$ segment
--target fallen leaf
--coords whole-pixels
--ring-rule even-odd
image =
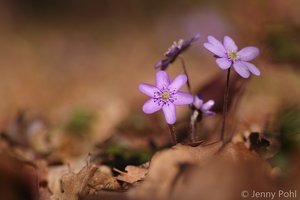
[[[88,182],[95,173],[97,170],[97,166],[95,165],[87,165],[78,172],[79,173],[70,172],[62,176],[61,182],[62,186],[62,192],[58,197],[57,199],[64,200],[77,200],[78,196],[87,184]]]
[[[118,182],[117,181],[116,177],[113,177],[112,174],[111,170],[104,166],[100,166],[95,173],[88,182],[86,186],[82,192],[79,194],[82,196],[87,196],[97,194],[99,191],[104,190],[115,191],[119,191],[121,188]]]
[[[90,195],[97,194],[98,191],[103,190],[119,190],[120,186],[115,177],[113,177],[106,167],[100,167],[96,165],[92,164],[86,166],[81,169],[78,173],[70,172],[62,176],[61,181],[61,187],[63,193],[56,195],[56,199],[63,200],[75,200],[82,196],[85,197]]]
[[[240,194],[243,188],[252,188],[253,185],[259,189],[265,190],[272,189],[270,183],[273,178],[271,174],[272,170],[271,166],[256,153],[246,148],[244,144],[234,144],[230,143],[224,146],[220,142],[210,144],[202,144],[196,147],[186,146],[179,144],[170,149],[158,152],[154,155],[151,161],[147,178],[139,185],[128,192],[129,198],[140,199],[202,199],[213,199],[217,200],[234,199],[239,199],[235,197]]]
[[[135,182],[142,180],[146,177],[147,172],[148,174],[148,169],[140,167],[129,165],[125,168],[126,173],[118,170],[119,174],[120,172],[121,174],[117,176],[117,180],[121,181],[131,184],[137,183]]]
[[[128,193],[129,197],[140,199],[144,199],[147,196],[153,199],[167,199],[172,189],[174,180],[176,176],[180,170],[180,165],[185,164],[205,163],[208,160],[212,158],[221,147],[222,143],[218,142],[219,143],[207,144],[202,144],[196,147],[178,144],[172,148],[158,152],[152,157],[150,164],[149,171],[147,175],[147,179],[140,185],[134,188]]]

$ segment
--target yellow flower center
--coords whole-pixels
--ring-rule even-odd
[[[231,50],[228,54],[229,58],[232,60],[236,60],[237,58],[238,57],[236,52],[232,51]]]
[[[168,92],[163,92],[162,97],[164,99],[169,99],[170,95]]]

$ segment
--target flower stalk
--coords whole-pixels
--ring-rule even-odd
[[[227,71],[227,75],[226,86],[224,95],[223,108],[223,118],[221,132],[221,141],[224,141],[226,125],[226,119],[228,111],[229,92],[230,75],[230,69],[232,68],[228,68]]]
[[[201,121],[204,115],[205,116],[210,116],[215,115],[215,112],[214,112],[210,110],[213,106],[215,102],[213,100],[209,100],[206,102],[204,102],[203,98],[200,96],[196,96],[194,99],[194,101],[191,107],[193,111],[193,112],[190,119],[190,139],[192,143],[198,142],[197,141],[198,139],[196,133],[197,135],[197,123]]]
[[[191,116],[190,121],[190,128],[191,130],[190,139],[193,144],[196,140],[197,142],[196,132],[197,134],[197,122],[200,121],[199,116],[200,118],[200,114],[198,110],[194,110]]]
[[[192,94],[192,92],[191,85],[189,79],[190,81],[186,66],[184,60],[182,56],[179,56],[179,58],[181,62],[184,73],[187,77],[187,85],[189,93]]]
[[[170,124],[168,124],[169,131],[170,133],[171,141],[172,145],[176,145],[177,143],[177,139],[175,131],[175,126]]]

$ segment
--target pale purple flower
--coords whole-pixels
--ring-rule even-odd
[[[169,48],[165,54],[165,56],[166,58],[157,62],[154,66],[154,68],[161,68],[161,70],[165,70],[168,66],[169,64],[173,63],[180,53],[181,53],[190,47],[192,43],[193,42],[199,39],[200,35],[201,34],[196,34],[196,35],[191,38],[192,39],[186,40],[181,39],[177,42],[174,42],[170,48]]]
[[[259,49],[255,47],[251,46],[246,47],[238,51],[238,48],[234,41],[228,36],[225,36],[224,39],[223,44],[218,40],[212,36],[208,36],[208,42],[204,43],[204,47],[213,53],[214,53],[217,58],[216,61],[219,67],[224,70],[230,68],[232,64],[234,66],[233,67],[238,74],[244,78],[248,78],[250,75],[250,73],[255,74],[253,75],[260,76],[260,72],[258,68],[253,64],[248,62],[258,56],[259,52]]]
[[[139,85],[139,90],[152,98],[144,103],[143,108],[143,112],[147,114],[151,114],[161,109],[162,109],[165,117],[168,124],[174,124],[176,121],[176,106],[179,106],[193,103],[193,96],[185,92],[179,92],[180,88],[187,82],[187,76],[183,74],[178,75],[171,83],[168,74],[164,71],[158,71],[156,74],[156,87],[149,84],[144,83]]]
[[[204,116],[208,116],[215,115],[215,112],[209,110],[213,107],[213,105],[216,103],[212,100],[207,100],[209,101],[205,102],[205,104],[203,99],[198,97],[197,95],[194,100],[193,105],[197,110],[201,111]]]

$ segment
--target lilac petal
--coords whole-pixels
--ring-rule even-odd
[[[227,51],[237,51],[238,49],[238,48],[234,41],[229,36],[225,36],[224,39],[223,44],[224,42],[224,46]]]
[[[201,36],[198,32],[196,35],[195,35],[191,38],[192,42],[193,42],[199,39]]]
[[[247,67],[249,71],[253,74],[257,76],[260,76],[260,70],[253,64],[248,62],[244,62],[244,63]]]
[[[193,105],[194,103],[194,106],[198,109],[200,109],[202,106],[204,101],[197,96],[196,96]]]
[[[155,63],[154,68],[156,69],[162,66],[163,62],[161,61],[157,61],[159,62]]]
[[[176,121],[176,109],[174,104],[172,103],[164,105],[162,109],[163,109],[164,115],[166,120],[168,124],[174,124]]]
[[[154,99],[150,98],[152,99],[150,99],[144,103],[143,108],[142,108],[144,113],[149,114],[151,114],[161,109],[162,107],[160,104],[159,106],[157,102],[154,102]]]
[[[154,95],[156,92],[160,92],[159,91],[156,87],[149,84],[146,84],[144,83],[139,85],[139,90],[143,93],[151,97],[154,97]]]
[[[207,111],[210,110],[215,103],[213,100],[211,100],[207,101],[207,102],[203,104],[202,109],[203,110]]]
[[[169,86],[168,88],[173,92],[173,91],[176,92],[187,82],[187,76],[185,74],[181,74],[176,77],[175,78]]]
[[[212,36],[208,36],[208,39],[209,43],[210,43],[215,46],[223,50],[223,52],[227,52],[226,51],[222,43],[214,37]]]
[[[167,73],[168,72],[162,71],[158,71],[156,74],[156,87],[161,90],[162,90],[168,87],[170,83],[169,76]]]
[[[216,114],[215,112],[209,111],[203,111],[203,114],[206,116],[212,116]]]
[[[174,105],[178,106],[185,105],[193,103],[194,99],[192,95],[188,93],[182,92],[178,92],[174,95],[173,95],[175,98],[174,103],[173,101]]]
[[[243,61],[235,61],[233,65],[235,70],[238,74],[244,78],[248,78],[250,75],[250,73],[247,67]]]
[[[231,66],[232,62],[229,60],[227,59],[229,58],[217,58],[216,61],[218,65],[221,69],[225,69],[224,70],[229,68]]]
[[[221,48],[210,43],[204,43],[204,47],[208,50],[210,51],[216,55],[220,57],[226,57],[226,53],[224,49],[225,48]]]
[[[239,56],[242,61],[249,61],[253,59],[258,56],[259,52],[259,49],[255,47],[246,47],[242,49],[238,52],[238,54]]]
[[[194,35],[191,39],[187,40],[184,41],[181,48],[181,52],[185,50],[190,46],[191,46],[192,43],[196,41],[200,38],[200,34],[195,34],[197,35]]]

